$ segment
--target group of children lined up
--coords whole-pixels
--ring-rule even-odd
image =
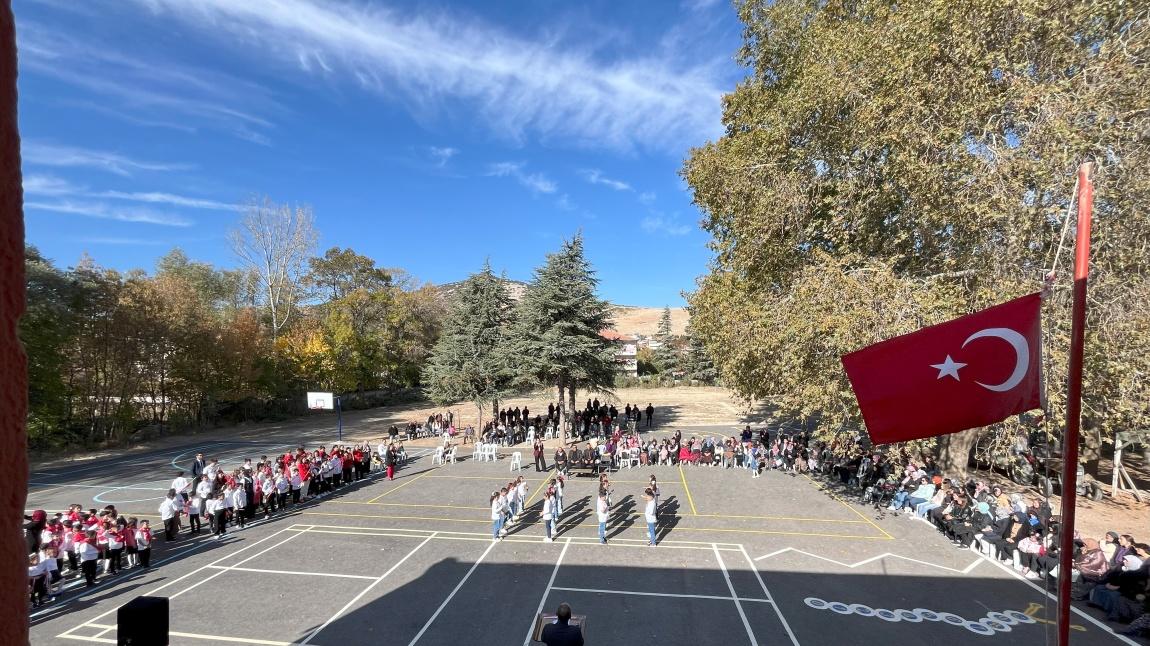
[[[493,541],[501,540],[507,536],[509,524],[521,522],[528,490],[528,486],[523,477],[519,476],[505,487],[491,493],[489,501],[491,513]],[[561,472],[547,483],[541,510],[541,517],[545,530],[544,542],[553,542],[557,534],[557,524],[563,512],[564,493],[566,481]],[[647,526],[648,546],[657,545],[658,501],[660,494],[656,476],[652,474],[643,495],[645,500],[644,517]],[[604,473],[599,476],[598,493],[595,504],[600,544],[607,544],[606,527],[610,518],[612,490],[608,475]]]
[[[179,471],[159,509],[164,524],[166,541],[176,540],[181,528],[181,518],[187,516],[190,535],[200,533],[205,516],[216,539],[225,538],[229,522],[242,529],[246,521],[261,513],[265,518],[311,497],[324,496],[346,484],[366,478],[374,465],[386,465],[388,478],[393,480],[395,467],[407,457],[401,443],[381,443],[376,453],[365,443],[350,447],[333,446],[329,452],[324,445],[313,451],[306,451],[302,446],[273,460],[264,455],[256,465],[248,457],[241,466],[227,474],[214,459],[205,464],[200,453],[193,464],[193,478],[189,479],[183,471]]]
[[[65,578],[65,565],[70,573],[82,573],[87,587],[94,586],[99,568],[107,575],[115,575],[126,567],[149,567],[153,537],[148,520],[120,516],[112,504],[102,510],[90,509],[85,512],[80,505],[72,504],[66,513],[57,513],[50,519],[44,510],[35,510],[31,516],[26,516],[25,531],[29,554],[28,572],[30,597],[33,607],[40,607],[46,600],[53,601]]]

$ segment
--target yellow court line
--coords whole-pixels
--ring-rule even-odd
[[[407,482],[393,488],[368,501],[369,503],[373,503],[379,499],[407,486],[433,472],[433,470],[429,470]]]
[[[486,506],[468,506],[446,505],[420,504],[396,503],[372,502],[350,501],[342,501],[332,500],[331,503],[349,505],[362,505],[385,506],[424,508],[444,508],[474,510],[489,510],[490,508]],[[859,521],[848,521],[851,522],[861,522]]]
[[[491,480],[510,481],[510,479],[497,476],[467,476],[445,475],[428,476],[432,478],[449,479],[464,479],[487,480]],[[531,478],[525,478],[526,481],[531,482]]]
[[[466,532],[443,530],[438,531],[426,530],[415,530],[384,528],[372,528],[348,526],[314,525],[293,525],[289,530],[302,532],[337,533],[329,530],[352,530],[344,533],[381,536],[393,536],[390,532],[407,533],[425,532],[418,536],[398,535],[395,537],[416,538],[424,538],[429,534],[435,534],[434,538],[438,540],[451,538],[450,534],[459,537],[484,537],[488,542],[491,538],[489,533]],[[725,550],[740,550],[740,543],[715,542],[710,541],[668,540],[663,542],[669,544],[698,545],[702,549],[710,550],[712,546],[716,545]],[[646,545],[647,539],[641,539],[615,538],[616,541],[629,541]],[[585,540],[599,543],[596,535],[585,537],[570,537],[574,540]],[[585,524],[579,526],[597,528],[597,524]],[[505,541],[519,536],[510,535]],[[300,526],[307,529],[295,529]]]
[[[412,538],[427,538],[427,536],[415,536],[357,531],[337,530],[311,530],[306,533],[338,534],[368,536]],[[658,544],[664,549],[684,549],[713,552],[712,543],[706,543],[706,546],[682,544],[691,542],[677,541],[673,542],[665,541]],[[491,537],[486,535],[475,535],[471,536],[435,536],[434,540],[466,541],[488,543],[492,541]],[[648,547],[644,539],[628,539],[614,538],[613,546],[622,547],[644,548]],[[596,545],[600,542],[596,536],[573,536],[564,538],[577,545]],[[503,542],[513,543],[536,544],[541,543],[541,537],[533,538],[510,536],[503,539]],[[717,547],[718,551],[733,552],[741,552],[738,547]],[[619,542],[629,540],[634,543]]]
[[[546,488],[546,483],[555,475],[555,468],[553,467],[543,479],[540,483],[536,490],[523,505],[524,509],[528,508],[539,492]]]
[[[866,516],[840,498],[832,492],[819,485],[817,482],[804,473],[804,476],[821,491],[824,491],[830,495],[839,502],[872,526],[880,531],[884,535],[886,539],[895,540],[895,538]]]
[[[677,526],[671,531],[742,533],[758,535],[780,535],[856,539],[875,539],[886,540],[894,537],[849,535],[817,533],[724,528],[696,528]],[[319,512],[300,512],[304,515],[315,515],[341,517],[377,518],[393,520],[411,520],[490,524],[490,520],[456,519],[433,517],[380,515]],[[598,528],[598,524],[559,525],[564,530],[576,527]]]
[[[681,463],[680,462],[679,469],[682,483],[690,505],[691,509],[693,515],[698,515],[695,505],[693,501]]]
[[[802,517],[772,516],[767,515],[763,516],[751,515],[719,514],[695,514],[697,516],[704,517],[740,519],[765,520],[779,520],[794,521],[815,522],[832,523],[855,524],[864,524],[864,521],[858,520],[830,519]]]

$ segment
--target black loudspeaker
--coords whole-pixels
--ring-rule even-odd
[[[169,599],[165,597],[140,596],[120,607],[117,613],[117,645],[122,646],[167,646],[169,642]]]

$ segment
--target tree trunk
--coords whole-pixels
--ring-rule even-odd
[[[556,411],[558,415],[558,423],[560,431],[565,443],[567,440],[567,428],[565,422],[567,418],[564,408],[564,398],[565,386],[563,380],[559,379],[557,384],[558,394],[558,410]]]
[[[1099,425],[1095,423],[1093,419],[1086,417],[1082,421],[1080,462],[1083,464],[1085,472],[1095,476],[1099,473],[1100,463],[1104,446]]]
[[[943,473],[957,474],[963,481],[967,478],[970,455],[980,429],[970,429],[964,431],[940,437],[938,443],[938,466]]]

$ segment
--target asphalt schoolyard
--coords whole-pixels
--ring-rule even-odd
[[[534,472],[528,446],[500,449],[500,460],[482,462],[470,457],[470,446],[461,448],[456,464],[435,465],[429,448],[409,450],[413,457],[392,482],[377,475],[218,540],[202,535],[159,547],[149,571],[129,570],[88,591],[72,588],[33,615],[33,644],[116,643],[116,609],[138,595],[168,596],[173,644],[528,644],[536,615],[565,601],[587,619],[588,644],[871,644],[934,640],[949,643],[1053,643],[1054,604],[1042,589],[1009,568],[968,550],[957,549],[925,524],[849,503],[807,476],[770,472],[755,480],[742,468],[656,466],[623,468],[611,474],[613,504],[608,546],[599,545],[593,503],[598,479],[581,474],[569,478],[556,540],[546,544],[539,518],[542,485],[551,474]],[[44,471],[33,474],[34,504],[52,511],[74,501],[87,507],[113,503],[127,515],[153,515],[173,469],[188,462],[195,450],[128,456],[80,472]],[[491,492],[517,475],[524,475],[530,487],[527,511],[503,541],[492,541],[487,500]],[[642,492],[651,474],[657,475],[662,493],[658,547],[646,547]],[[1076,645],[1136,643],[1115,635],[1084,608],[1074,614]],[[279,439],[225,443],[202,447],[226,464],[273,450]],[[510,454],[522,452],[523,471],[512,470]]]

